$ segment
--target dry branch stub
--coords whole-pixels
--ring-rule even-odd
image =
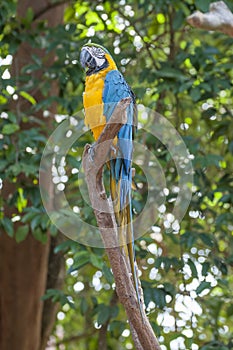
[[[214,31],[219,31],[233,37],[233,15],[227,5],[222,1],[211,3],[209,8],[209,12],[205,13],[198,11],[194,12],[194,13],[187,17],[187,22],[194,27]]]

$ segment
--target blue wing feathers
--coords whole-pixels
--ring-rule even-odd
[[[134,96],[130,88],[121,73],[117,70],[114,70],[109,72],[106,76],[104,84],[103,96],[104,108],[104,114],[108,122],[118,102],[122,99],[127,97],[131,97],[132,101],[127,109],[127,123],[123,125],[117,135],[118,141],[118,148],[117,155],[116,159],[111,161],[111,170],[114,177],[117,183],[121,179],[120,194],[120,209],[124,208],[127,202],[127,198],[131,191],[131,185],[132,179],[131,172],[131,168],[133,145],[133,129],[135,128],[134,123],[134,107],[135,101]]]

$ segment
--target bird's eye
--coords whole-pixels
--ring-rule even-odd
[[[96,57],[100,58],[104,56],[104,51],[100,48],[96,48],[95,55]]]

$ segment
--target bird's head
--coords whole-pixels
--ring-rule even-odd
[[[116,69],[116,67],[114,62],[109,52],[103,47],[97,44],[91,43],[87,43],[89,44],[84,45],[81,50],[80,59],[81,66],[86,70],[86,75],[91,75],[98,72],[103,69],[108,67],[110,64],[115,66],[111,68]]]

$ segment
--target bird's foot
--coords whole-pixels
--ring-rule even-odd
[[[117,152],[117,148],[113,145],[112,146],[111,144],[110,149],[114,156],[116,156]]]
[[[89,157],[90,157],[92,162],[94,162],[95,150],[95,143],[93,143],[88,150]]]

